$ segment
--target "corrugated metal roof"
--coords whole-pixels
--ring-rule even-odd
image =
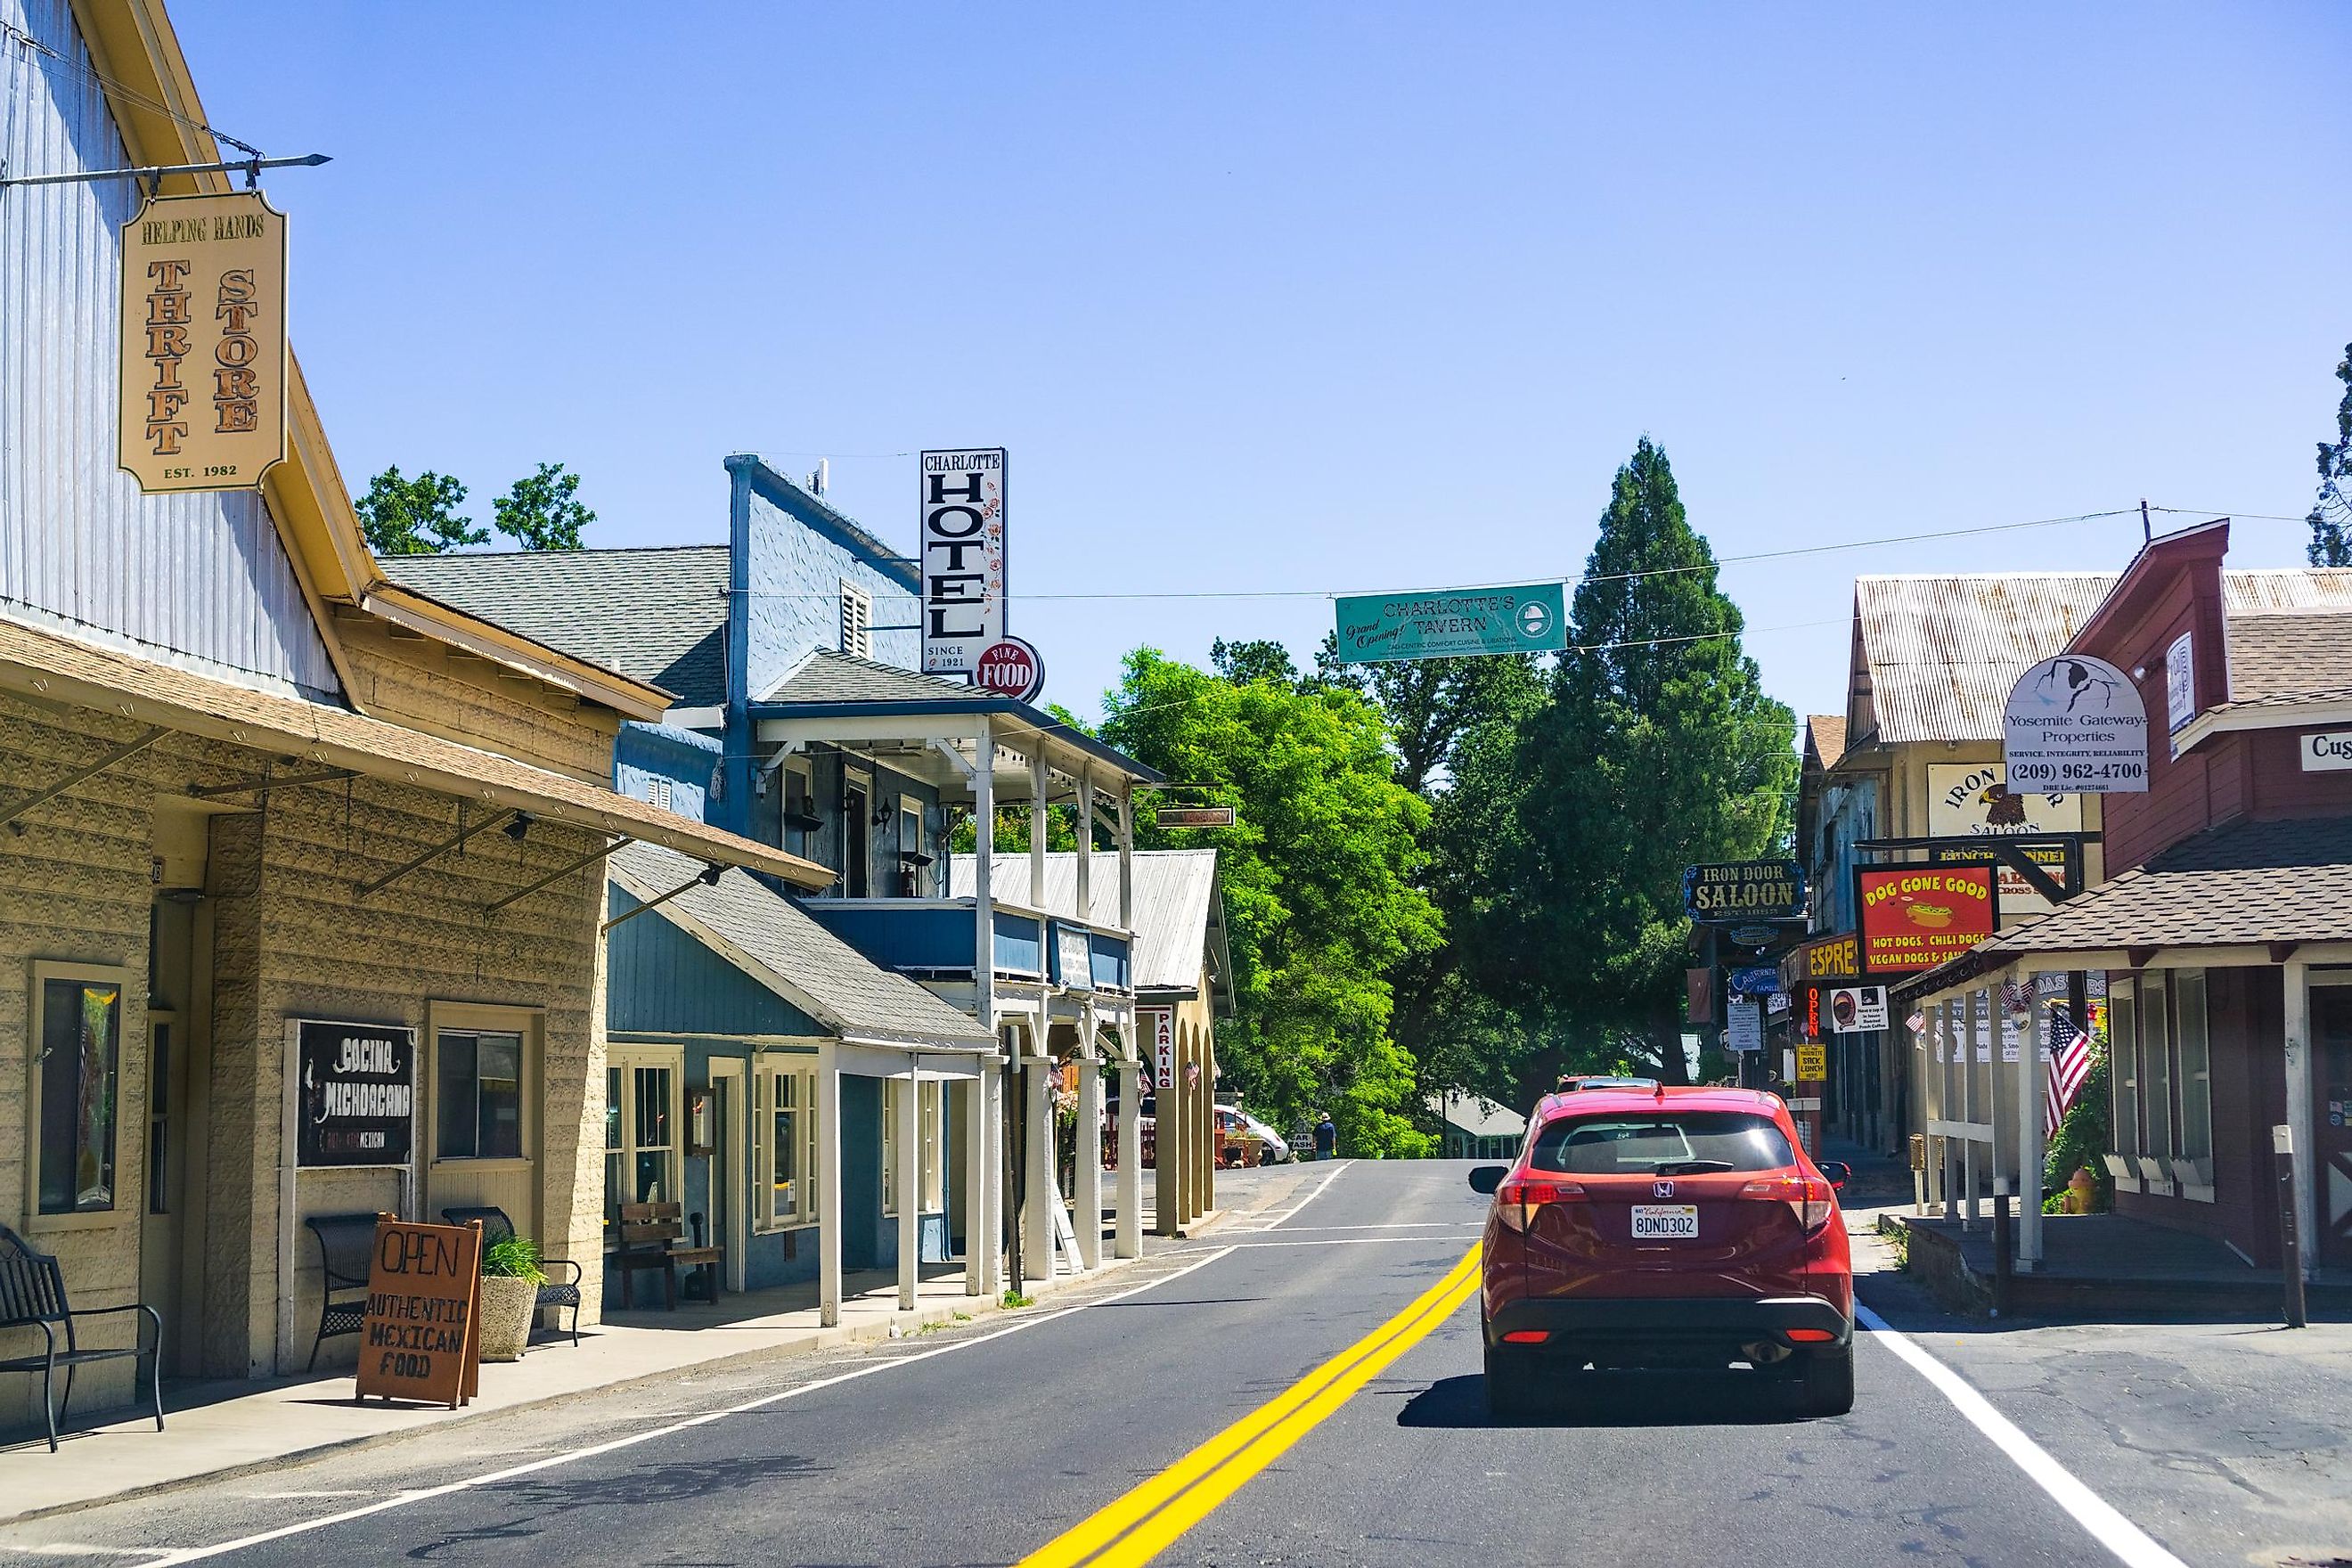
[[[742,871],[729,868],[714,885],[695,885],[652,911],[701,940],[845,1039],[886,1043],[943,1044],[966,1048],[991,1049],[994,1041],[974,1020],[911,980],[875,964],[787,899]],[[699,861],[656,846],[636,842],[614,851],[609,860],[612,881],[643,903],[688,882],[704,868]]]
[[[1138,990],[1196,988],[1204,966],[1227,982],[1223,953],[1212,952],[1213,925],[1223,933],[1216,884],[1217,852],[1213,849],[1138,851],[1133,855],[1134,984]],[[1097,925],[1116,928],[1118,923],[1118,861],[1114,853],[1097,853],[1091,884],[1091,912],[1084,916]],[[1045,857],[1045,913],[1076,915],[1076,854],[1064,851]],[[1029,857],[1013,852],[994,858],[992,879],[995,893],[1011,902],[1031,906]],[[976,889],[975,859],[971,855],[956,855],[950,866],[950,896],[972,898]]]
[[[1521,1137],[1527,1130],[1527,1117],[1482,1097],[1464,1094],[1430,1095],[1426,1103],[1452,1127],[1473,1137]]]
[[[2119,577],[2112,573],[1924,576],[1865,576],[1855,579],[1855,621],[1881,742],[1999,739],[2008,691],[2025,668],[2061,651],[2096,610]],[[2300,568],[2224,572],[2225,609],[2230,616],[2299,610],[2352,609],[2352,569]]]
[[[378,563],[392,581],[472,616],[491,621],[562,651],[660,687],[688,705],[717,705],[726,701],[724,636],[731,551],[726,544],[613,550],[475,552],[381,557]]]

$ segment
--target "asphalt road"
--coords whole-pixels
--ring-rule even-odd
[[[233,1563],[1007,1564],[1021,1561],[1280,1395],[1431,1289],[1474,1244],[1484,1208],[1455,1163],[1350,1164],[1294,1213],[1286,1201],[1035,1310],[862,1352],[739,1366],[661,1390],[594,1396],[203,1488],[0,1531],[0,1563],[213,1561]],[[1475,1304],[1465,1304],[1353,1394],[1297,1418],[1304,1432],[1160,1554],[1160,1563],[1233,1565],[1628,1563],[2082,1564],[2116,1560],[1921,1374],[1874,1335],[1861,1336],[1857,1409],[1842,1420],[1795,1420],[1775,1389],[1717,1379],[1625,1380],[1598,1401],[1535,1423],[1498,1427],[1483,1408]],[[463,1486],[507,1468],[545,1461],[530,1473]],[[294,1531],[215,1554],[207,1550],[278,1530]],[[2190,1562],[2247,1562],[2195,1552]]]

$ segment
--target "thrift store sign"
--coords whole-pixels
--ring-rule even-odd
[[[1994,934],[1997,911],[1994,868],[1980,865],[1963,867],[1917,866],[1857,869],[1856,885],[1861,966],[1867,974],[1881,975],[1912,973],[1931,968],[1960,955]]]
[[[285,454],[285,400],[288,374],[286,222],[257,191],[235,194],[149,198],[121,232],[119,460],[147,493],[255,489]]]
[[[1005,520],[1006,448],[923,451],[920,455],[919,481],[922,670],[935,674],[977,676],[982,654],[1006,640]]]

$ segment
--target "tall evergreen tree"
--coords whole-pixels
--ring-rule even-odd
[[[1509,939],[1481,942],[1485,986],[1533,1014],[1574,1022],[1573,1032],[1554,1033],[1519,1062],[1521,1094],[1540,1090],[1569,1066],[1636,1065],[1672,1081],[1685,1081],[1683,983],[1690,928],[1681,910],[1681,874],[1688,863],[1759,856],[1785,841],[1787,797],[1797,766],[1792,710],[1764,694],[1756,664],[1741,651],[1742,615],[1719,587],[1710,547],[1689,525],[1665,453],[1644,437],[1618,475],[1572,608],[1573,647],[1555,667],[1550,702],[1523,728],[1515,749],[1516,863],[1497,887],[1485,923]]]
[[[2335,374],[2346,388],[2336,412],[2337,436],[2336,441],[2317,445],[2317,468],[2320,482],[2315,501],[2307,520],[2312,535],[2306,557],[2313,566],[2352,566],[2352,495],[2347,495],[2352,485],[2352,344],[2348,344]]]

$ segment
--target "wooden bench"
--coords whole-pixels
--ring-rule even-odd
[[[570,1310],[572,1313],[571,1334],[575,1349],[580,1342],[578,1319],[583,1299],[582,1289],[583,1271],[577,1260],[541,1257],[541,1267],[552,1277],[538,1288],[535,1306],[539,1309]],[[482,1224],[485,1256],[489,1247],[516,1235],[514,1226],[502,1209],[495,1206],[457,1206],[441,1210],[445,1223],[460,1226],[478,1220]],[[568,1279],[561,1273],[568,1269]]]
[[[145,1304],[76,1310],[70,1307],[57,1258],[38,1252],[5,1226],[0,1226],[0,1330],[39,1327],[47,1341],[44,1353],[0,1360],[0,1372],[41,1372],[48,1447],[53,1453],[58,1449],[58,1426],[60,1415],[69,1410],[74,1372],[79,1365],[117,1359],[145,1360],[149,1364],[151,1393],[158,1431],[164,1426],[160,1384],[161,1315]],[[152,1330],[152,1339],[136,1332],[131,1347],[84,1349],[78,1344],[76,1321],[123,1313],[141,1314]],[[52,1398],[54,1370],[61,1364],[67,1370],[63,1402]],[[58,1352],[57,1330],[64,1330],[65,1351]]]
[[[717,1271],[723,1258],[723,1247],[700,1245],[700,1215],[695,1216],[697,1234],[694,1245],[683,1245],[685,1230],[682,1205],[675,1202],[622,1204],[618,1215],[618,1246],[608,1260],[620,1274],[624,1310],[633,1305],[632,1283],[635,1272],[658,1269],[664,1277],[666,1310],[675,1310],[678,1295],[677,1271],[680,1267],[705,1270],[705,1300],[715,1303],[719,1287]]]

